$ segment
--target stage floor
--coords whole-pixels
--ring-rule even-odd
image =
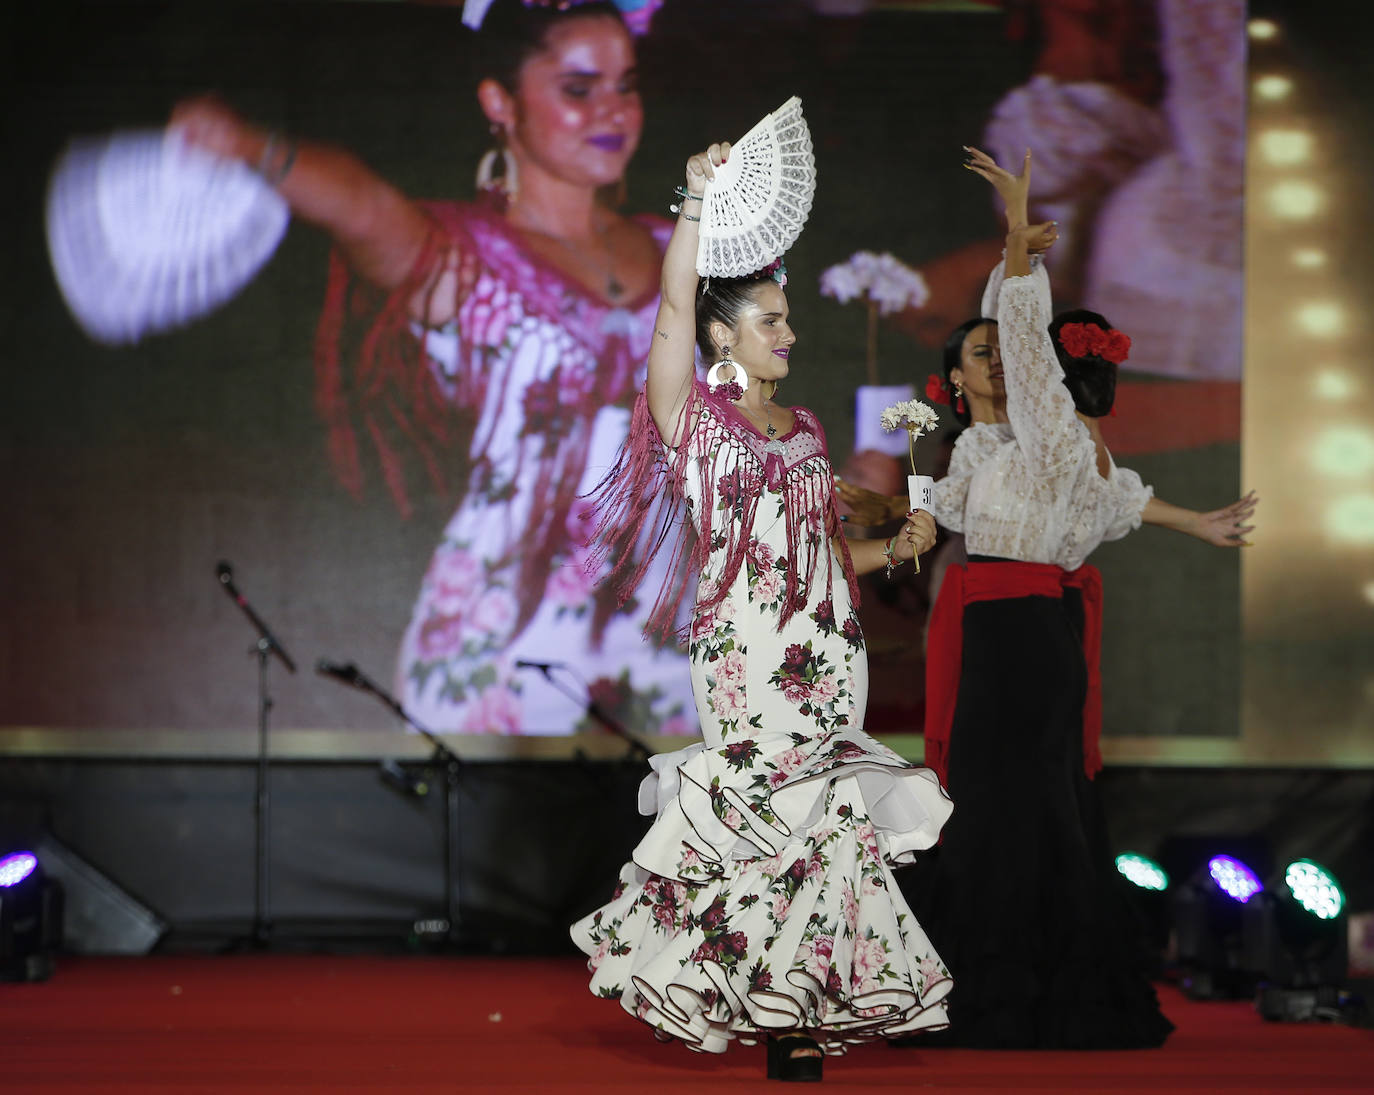
[[[721,1057],[694,1054],[677,1045],[660,1045],[616,1004],[591,997],[582,960],[268,954],[211,957],[67,958],[46,984],[0,984],[0,1092],[25,1092],[454,1092],[702,1092],[723,1095],[774,1086],[764,1079],[761,1047],[737,1047]],[[1159,988],[1166,1012],[1179,1028],[1163,1049],[1137,1052],[1040,1053],[897,1049],[878,1043],[826,1061],[825,1089],[834,1092],[896,1088],[975,1093],[1160,1092],[1164,1093],[1374,1091],[1374,1031],[1338,1025],[1264,1022],[1247,1003],[1196,1003],[1165,984]]]

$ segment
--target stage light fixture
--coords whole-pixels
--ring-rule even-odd
[[[1306,162],[1311,158],[1314,146],[1313,136],[1306,131],[1289,129],[1285,130],[1273,129],[1260,134],[1258,140],[1260,149],[1266,161],[1274,166],[1291,166]]]
[[[1340,304],[1332,301],[1311,301],[1299,307],[1294,314],[1295,321],[1303,331],[1310,335],[1318,337],[1333,337],[1344,333],[1346,317],[1345,311]]]
[[[1152,976],[1162,975],[1172,927],[1168,893],[1170,879],[1166,870],[1154,860],[1137,852],[1128,851],[1117,855],[1115,862],[1118,873],[1129,885],[1125,886],[1126,898],[1138,915],[1143,939],[1149,950]]]
[[[1292,180],[1275,185],[1269,190],[1270,207],[1273,213],[1280,218],[1297,220],[1310,218],[1316,215],[1322,208],[1325,196],[1323,191],[1313,183],[1297,180]]]
[[[1279,34],[1278,24],[1272,20],[1264,18],[1256,18],[1250,20],[1247,26],[1248,33],[1251,39],[1259,41],[1268,41],[1276,39]]]
[[[1314,440],[1310,453],[1311,460],[1315,470],[1326,475],[1341,478],[1364,478],[1374,471],[1374,432],[1365,427],[1345,425],[1326,427]]]
[[[61,941],[62,904],[60,887],[46,877],[36,854],[22,849],[0,857],[0,981],[42,981],[52,975],[54,953]]]
[[[1278,74],[1269,74],[1257,78],[1254,82],[1254,89],[1258,97],[1270,101],[1277,101],[1286,98],[1292,90],[1293,84],[1291,78]]]
[[[1345,495],[1331,504],[1326,510],[1324,523],[1326,533],[1331,540],[1339,544],[1362,547],[1374,545],[1374,495],[1366,493]]]
[[[1153,892],[1162,892],[1168,889],[1169,879],[1167,872],[1157,863],[1147,857],[1135,852],[1124,852],[1117,856],[1115,861],[1118,872],[1136,887]]]
[[[1344,892],[1332,872],[1309,858],[1292,860],[1281,872],[1276,872],[1243,914],[1244,964],[1258,974],[1257,1009],[1270,1021],[1352,1021],[1354,998],[1343,987],[1348,971],[1348,928]]]
[[[1340,369],[1329,368],[1319,371],[1313,378],[1314,394],[1323,399],[1340,400],[1348,398],[1355,394],[1356,386],[1348,373]]]
[[[1176,888],[1173,904],[1178,955],[1184,992],[1194,999],[1236,999],[1251,996],[1256,980],[1252,971],[1246,966],[1242,918],[1243,909],[1263,888],[1257,873],[1241,860],[1228,854],[1215,854],[1199,867],[1186,883]]]

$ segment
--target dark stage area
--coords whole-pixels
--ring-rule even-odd
[[[256,767],[252,761],[42,758],[0,758],[0,837],[9,848],[51,837],[156,915],[166,926],[159,948],[215,948],[242,937],[254,921]],[[620,868],[648,825],[635,809],[637,784],[648,769],[641,761],[526,761],[465,763],[459,777],[452,846],[459,918],[454,944],[467,953],[572,955],[566,926],[606,900]],[[429,779],[427,794],[415,798],[385,779],[377,762],[294,761],[273,761],[267,774],[270,795],[269,890],[264,911],[278,945],[396,947],[423,946],[412,925],[444,913],[443,848],[445,805],[442,783]],[[1108,768],[1099,777],[1114,849],[1152,856],[1180,881],[1211,853],[1226,852],[1243,857],[1262,877],[1296,857],[1315,858],[1341,880],[1351,915],[1374,910],[1374,773],[1348,770]]]

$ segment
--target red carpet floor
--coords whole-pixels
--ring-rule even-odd
[[[0,1092],[407,1092],[706,1092],[717,1095],[779,1088],[764,1078],[762,1048],[737,1047],[721,1058],[694,1054],[677,1045],[660,1045],[616,1004],[589,996],[582,961],[435,957],[384,957],[268,955],[65,960],[48,983],[0,985]],[[1374,1030],[1303,1023],[1266,1024],[1246,1003],[1193,1003],[1164,986],[1164,1008],[1179,1029],[1162,1050],[1124,1053],[1038,1053],[895,1049],[875,1044],[827,1061],[825,1087],[803,1089],[854,1092],[885,1088],[977,1093],[1160,1092],[1164,1093],[1374,1091]]]

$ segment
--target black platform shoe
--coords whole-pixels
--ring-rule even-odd
[[[767,1078],[790,1082],[818,1082],[822,1080],[822,1058],[819,1044],[805,1033],[797,1032],[769,1038],[767,1046]]]

